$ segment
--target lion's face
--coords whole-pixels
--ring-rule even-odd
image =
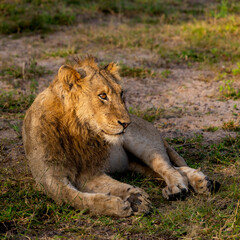
[[[92,128],[95,131],[102,134],[108,142],[117,142],[124,131],[130,123],[130,118],[125,105],[123,96],[124,96],[122,87],[119,82],[120,78],[117,72],[117,68],[115,64],[112,63],[103,69],[98,68],[98,66],[94,64],[93,66],[88,64],[81,66],[77,66],[73,68],[68,66],[62,66],[59,70],[58,76],[61,81],[62,82],[66,83],[65,90],[66,88],[65,95],[68,94],[64,98],[66,103],[74,106],[77,117],[82,121],[87,122]]]
[[[117,83],[112,80],[110,75],[105,72],[107,71],[102,70],[102,73],[96,73],[90,82],[89,87],[91,90],[88,97],[88,109],[91,110],[97,125],[105,134],[110,135],[118,135],[123,133],[124,129],[128,126],[130,122],[130,118],[125,105],[123,97],[123,91],[121,86]]]

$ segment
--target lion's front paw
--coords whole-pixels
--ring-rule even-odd
[[[128,194],[125,198],[127,202],[128,201],[129,202],[134,214],[137,215],[137,214],[148,213],[150,209],[151,205],[151,203],[148,194],[140,188],[132,187],[127,190]]]
[[[188,194],[188,182],[186,177],[181,175],[176,169],[174,172],[170,172],[170,173],[166,179],[165,178],[167,185],[162,191],[164,199],[165,198],[171,201],[180,200],[185,200]]]
[[[187,197],[188,193],[188,189],[185,185],[183,186],[179,185],[175,185],[173,186],[166,186],[162,191],[164,199],[165,198],[170,201],[183,200]]]

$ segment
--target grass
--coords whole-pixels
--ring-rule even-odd
[[[38,83],[37,79],[43,76],[52,72],[44,67],[38,65],[36,59],[30,59],[29,62],[25,63],[21,66],[16,65],[10,66],[6,66],[1,69],[0,75],[3,79],[5,81],[13,86],[12,90],[3,91],[0,94],[0,112],[17,113],[25,111],[31,105],[35,98],[37,91],[38,87]],[[28,88],[25,92],[19,89],[20,88]]]
[[[240,121],[238,122],[236,122],[232,120],[228,122],[226,122],[224,123],[222,128],[225,130],[230,131],[234,131],[239,132],[240,130]]]
[[[4,80],[12,85],[16,88],[19,88],[23,81],[28,82],[30,85],[31,91],[36,91],[38,83],[36,79],[45,75],[52,73],[52,71],[48,70],[44,67],[43,66],[39,66],[35,58],[30,58],[28,62],[23,62],[22,66],[16,65],[3,65],[3,67],[1,67],[0,75],[3,79]]]
[[[180,16],[185,19],[192,18],[194,14],[195,16],[203,14],[203,5],[199,4],[187,4],[191,6],[186,6],[186,4],[182,4],[180,0],[166,0],[168,1],[158,0],[145,1],[139,0],[134,1],[118,0],[119,1],[109,0],[105,1],[97,0],[88,1],[84,0],[79,1],[73,0],[44,1],[34,0],[27,0],[13,1],[3,0],[0,5],[0,33],[7,34],[29,32],[47,32],[56,29],[56,26],[71,25],[75,23],[85,15],[96,16],[97,13],[108,14],[120,14],[126,17],[142,22],[153,23],[155,24],[159,22],[158,16],[162,16],[167,22],[177,21]]]
[[[237,64],[233,64],[233,65],[231,68],[227,68],[220,72],[216,78],[216,80],[221,82],[221,84],[219,88],[220,93],[223,100],[229,99],[238,100],[240,97],[240,91],[238,81],[239,83],[240,69],[240,64],[238,63]]]
[[[88,15],[91,19],[102,14],[115,16],[117,13],[124,17],[125,20],[115,24],[105,22],[102,24],[97,22],[97,28],[92,27],[88,28],[87,34],[91,42],[105,47],[132,48],[136,50],[143,48],[149,50],[157,54],[168,62],[181,63],[201,63],[213,65],[220,61],[229,62],[233,64],[240,61],[240,50],[238,42],[240,35],[239,25],[240,19],[238,13],[240,5],[237,1],[218,1],[211,4],[191,4],[190,1],[184,2],[177,0],[167,0],[169,1],[157,0],[146,1],[138,0],[134,1],[122,0],[116,1],[110,0],[106,1],[94,0],[90,2],[83,0],[81,2],[73,0],[45,1],[31,1],[23,0],[15,2],[10,2],[6,0],[0,5],[0,33],[8,34],[13,33],[44,31],[49,31],[54,30],[56,25],[71,25],[79,21],[78,16]],[[72,46],[69,48],[64,48],[45,53],[47,56],[60,57],[64,57],[76,53],[77,46]],[[239,68],[233,69],[233,74],[238,74]],[[82,32],[86,32],[86,28],[84,25],[84,29],[78,29]],[[158,27],[150,22],[157,22]]]
[[[35,98],[35,91],[27,95],[17,91],[7,91],[9,92],[4,92],[0,94],[0,107],[1,111],[0,112],[17,113],[22,112],[29,108]]]
[[[9,229],[13,230],[17,233],[19,233],[14,236],[25,234],[31,229],[37,228],[38,230],[44,229],[44,225],[53,223],[60,224],[60,222],[79,218],[83,212],[73,210],[73,209],[66,205],[60,206],[55,203],[50,199],[43,195],[39,192],[33,189],[31,184],[27,184],[19,182],[17,183],[13,181],[11,182],[5,182],[3,186],[3,191],[2,198],[4,201],[2,202],[3,206],[2,212],[0,219],[0,221],[2,224],[1,228],[6,231]],[[9,191],[9,187],[11,188]],[[3,207],[4,205],[7,207]]]
[[[161,76],[164,78],[168,78],[171,74],[171,70],[167,69],[165,71],[164,69],[161,73]]]
[[[234,81],[232,80],[224,80],[223,85],[220,86],[219,90],[222,94],[224,98],[228,99],[230,98],[236,100],[240,98],[240,89],[239,89],[235,87],[234,86]]]
[[[220,128],[215,126],[209,126],[211,127],[206,127],[204,130],[208,132],[215,132]]]
[[[223,130],[233,132],[239,132],[240,130],[240,122],[234,121],[235,120],[231,120],[227,122],[224,122],[222,126],[220,127],[212,126],[208,127],[207,126],[204,130],[208,132],[215,132],[220,129],[222,128]]]
[[[220,163],[225,165],[229,165],[233,164],[237,162],[238,164],[239,160],[239,152],[240,154],[239,148],[240,140],[239,142],[239,137],[235,139],[230,138],[224,139],[226,140],[219,144],[212,144],[210,147],[210,154],[209,154],[213,163]]]
[[[45,56],[56,57],[60,57],[65,58],[69,56],[70,55],[76,54],[77,53],[77,49],[76,49],[73,47],[66,47],[68,48],[64,48],[58,49],[54,51],[49,52],[45,52]]]
[[[240,73],[240,62],[238,62],[237,65],[237,67],[232,69],[232,74],[235,75],[239,75]]]
[[[158,119],[159,119],[160,115],[165,111],[161,109],[151,108],[149,108],[143,111],[142,110],[131,107],[130,106],[128,110],[130,114],[133,114],[144,119],[149,122],[153,122]]]
[[[228,166],[234,164],[239,164],[240,156],[239,154],[240,152],[239,148],[240,144],[240,135],[235,139],[228,137],[224,139],[221,143],[217,144],[206,145],[202,144],[202,135],[198,135],[194,138],[186,139],[179,138],[171,140],[175,145],[176,150],[187,160],[188,165],[194,168],[200,167],[204,165],[211,169],[215,166],[216,167],[218,163],[220,169],[223,165]],[[190,148],[192,152],[189,151]]]
[[[221,58],[221,61],[232,62],[239,61],[240,57],[240,50],[238,46],[238,40],[240,33],[238,26],[240,20],[239,16],[230,16],[223,19],[219,19],[207,18],[204,20],[171,25],[162,23],[160,28],[150,25],[144,25],[138,24],[133,27],[128,25],[123,24],[118,27],[114,27],[109,31],[99,31],[98,35],[91,34],[95,42],[106,45],[113,46],[120,48],[132,48],[136,50],[142,48],[150,50],[170,62],[180,63],[181,62],[186,63],[191,62],[216,64]]]
[[[121,64],[120,67],[120,73],[122,77],[126,77],[141,78],[154,77],[157,75],[153,71],[147,68],[141,67],[130,67],[124,64]]]
[[[41,31],[43,32],[47,32],[52,30],[54,25],[69,25],[75,22],[76,16],[72,8],[68,7],[64,1],[40,1],[36,0],[30,1],[25,0],[17,1],[11,1],[3,0],[0,5],[0,33],[6,34]]]
[[[86,215],[87,211],[78,211],[65,204],[60,206],[46,196],[34,189],[33,181],[27,167],[21,161],[17,164],[10,160],[12,164],[10,168],[3,167],[0,172],[1,190],[0,218],[1,226],[1,231],[0,235],[3,239],[20,238],[23,236],[30,238],[41,237],[43,232],[47,234],[54,232],[50,236],[54,238],[67,238],[70,233],[72,237],[82,236],[90,239],[99,237],[103,239],[107,230],[109,236],[123,239],[148,237],[159,238],[164,237],[168,239],[178,239],[187,236],[209,239],[213,237],[217,237],[221,239],[234,239],[234,237],[239,237],[240,225],[239,202],[240,192],[238,187],[239,181],[239,163],[240,135],[235,139],[229,138],[218,144],[207,146],[202,144],[201,137],[197,136],[191,139],[185,139],[184,144],[184,150],[179,148],[183,143],[183,139],[172,139],[172,143],[184,156],[184,157],[196,167],[196,162],[201,160],[201,165],[204,169],[208,169],[209,175],[219,174],[217,178],[222,184],[221,191],[211,197],[203,197],[192,194],[186,201],[168,202],[164,200],[161,194],[162,183],[156,180],[145,178],[138,174],[128,173],[124,175],[116,174],[113,177],[121,181],[141,187],[150,194],[153,205],[152,213],[146,216],[135,216],[125,219],[121,219],[104,216],[92,216]],[[230,180],[220,173],[230,167],[237,173]],[[22,167],[22,171],[19,171],[19,163]],[[201,152],[203,156],[196,155]],[[11,146],[16,145],[13,142]]]

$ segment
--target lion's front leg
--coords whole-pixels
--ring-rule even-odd
[[[153,125],[135,116],[131,116],[132,120],[131,124],[126,131],[124,138],[124,148],[130,152],[145,163],[149,167],[155,172],[162,176],[166,182],[167,187],[163,189],[163,196],[170,200],[186,198],[185,197],[188,190],[188,182],[186,177],[182,175],[179,171],[174,168],[171,163],[163,143],[163,141],[159,133],[153,126]]]
[[[47,172],[38,184],[38,189],[43,191],[51,197],[57,202],[60,203],[65,202],[69,204],[73,207],[81,210],[85,209],[89,209],[90,213],[97,214],[101,214],[122,217],[126,217],[132,215],[133,212],[129,201],[123,201],[120,197],[112,196],[102,193],[88,193],[80,191],[71,183],[67,177],[57,177],[50,173],[50,171]]]
[[[161,176],[163,177],[167,185],[162,191],[164,197],[169,200],[184,199],[185,199],[186,195],[188,191],[188,182],[187,178],[180,173],[180,172],[170,165],[171,164],[167,165],[165,160],[160,154],[156,154],[153,159],[152,158],[149,162],[149,166],[156,172]]]
[[[139,214],[146,213],[149,211],[150,207],[150,202],[148,194],[143,190],[139,188],[132,186],[128,184],[122,183],[116,180],[105,174],[101,174],[101,175],[96,176],[85,182],[82,187],[83,191],[95,193],[104,193],[109,195],[110,196],[115,196],[119,197],[124,201],[125,201],[129,202],[131,207],[134,214]]]

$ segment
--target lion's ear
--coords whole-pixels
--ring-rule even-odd
[[[67,65],[64,65],[60,67],[58,71],[58,79],[62,82],[65,89],[67,90],[71,90],[72,88],[81,78],[80,74],[73,68]]]
[[[111,74],[115,75],[119,75],[119,68],[117,64],[112,62],[108,64],[104,69],[111,73]]]
[[[81,68],[77,68],[76,70],[80,75],[81,79],[85,78],[87,75],[87,74],[85,70]]]

